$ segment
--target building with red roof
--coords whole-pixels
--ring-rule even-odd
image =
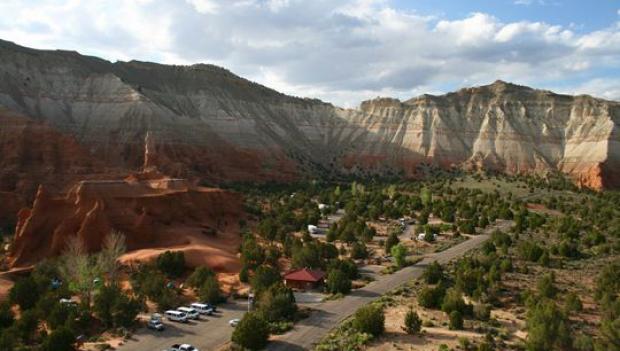
[[[324,271],[318,270],[314,270],[306,268],[299,269],[293,270],[284,275],[285,285],[288,287],[295,289],[311,289],[316,288],[322,285],[324,281],[325,275]]]

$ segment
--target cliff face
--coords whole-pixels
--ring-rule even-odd
[[[511,173],[562,171],[580,183],[595,188],[619,187],[620,139],[617,131],[620,120],[620,104],[585,96],[566,96],[501,82],[439,96],[423,96],[403,102],[393,99],[378,99],[364,102],[359,109],[343,109],[315,100],[290,97],[238,77],[223,69],[211,65],[171,66],[132,61],[112,63],[72,52],[31,50],[6,42],[0,42],[0,105],[51,127],[60,134],[74,139],[90,158],[102,164],[97,170],[132,170],[154,166],[170,176],[202,178],[213,182],[244,180],[288,180],[318,173],[356,172],[360,174],[398,172],[413,176],[419,163],[430,163],[444,167],[488,168]],[[82,159],[78,164],[63,166],[63,172],[85,166]],[[24,163],[36,168],[36,163],[27,158]]]
[[[135,254],[136,250],[163,249],[192,250],[202,252],[190,264],[206,264],[220,272],[236,272],[240,268],[236,252],[241,239],[234,228],[242,213],[241,196],[223,190],[195,187],[180,179],[159,178],[155,179],[138,179],[132,177],[125,180],[111,181],[82,181],[75,184],[65,196],[51,195],[43,186],[38,189],[32,208],[23,208],[19,213],[14,242],[11,246],[8,263],[12,267],[27,267],[46,257],[58,255],[64,250],[67,239],[76,236],[82,239],[89,251],[99,250],[106,235],[113,230],[125,233],[128,250]]]

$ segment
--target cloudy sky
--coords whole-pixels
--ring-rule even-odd
[[[34,48],[76,50],[84,54],[99,56],[112,61],[134,59],[176,64],[211,63],[225,67],[239,75],[292,95],[314,97],[343,106],[357,106],[362,100],[379,96],[392,96],[404,99],[424,93],[442,93],[463,87],[490,83],[497,79],[568,93],[586,93],[605,98],[620,100],[620,0],[335,0],[214,0],[34,1],[4,0],[0,4],[0,38]]]

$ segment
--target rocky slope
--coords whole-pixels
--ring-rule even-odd
[[[617,171],[620,161],[619,133],[620,107],[618,103],[585,96],[566,96],[501,82],[438,96],[427,95],[402,102],[392,99],[380,99],[364,102],[359,109],[342,109],[320,101],[287,96],[236,76],[224,69],[209,65],[171,66],[132,61],[114,63],[68,51],[39,51],[0,41],[0,103],[4,108],[39,122],[76,141],[88,159],[97,160],[96,171],[139,169],[143,166],[155,166],[170,176],[198,178],[214,182],[242,180],[288,180],[318,173],[356,172],[360,174],[398,172],[413,176],[419,163],[430,163],[445,167],[481,167],[512,173],[562,171],[582,184],[596,188],[619,187],[620,177]],[[63,166],[61,172],[88,168],[89,161],[80,156],[77,162]],[[77,152],[60,146],[58,153],[69,160]],[[20,167],[38,168],[38,162],[26,157]],[[144,145],[149,144],[149,157],[145,156]],[[3,183],[0,191],[13,191]]]
[[[237,249],[241,241],[236,229],[238,219],[242,216],[242,204],[240,195],[217,189],[193,187],[184,180],[161,177],[143,177],[144,173],[136,177],[115,181],[90,180],[77,182],[66,195],[58,196],[51,194],[42,186],[38,189],[32,208],[24,208],[19,212],[14,243],[12,244],[7,263],[14,268],[28,267],[45,257],[50,257],[60,254],[64,248],[68,238],[76,236],[82,239],[89,251],[98,251],[106,235],[113,230],[125,233],[128,250],[135,255],[137,250],[149,250],[156,252],[166,249],[186,250],[200,254],[188,255],[189,264],[197,265],[206,264],[220,272],[237,272],[239,268]],[[147,255],[142,251],[140,258],[145,259]]]

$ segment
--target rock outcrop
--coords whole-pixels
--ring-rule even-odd
[[[236,226],[242,215],[241,195],[218,189],[195,187],[184,180],[138,175],[125,180],[109,181],[79,181],[65,196],[56,196],[47,192],[44,186],[39,187],[32,208],[23,208],[19,213],[14,242],[9,253],[8,264],[13,268],[30,266],[43,258],[58,255],[64,250],[68,238],[77,236],[84,242],[86,249],[92,252],[99,250],[105,237],[113,230],[125,233],[128,251],[170,249],[208,251],[208,255],[200,255],[201,261],[194,259],[194,265],[207,264],[219,272],[237,272],[239,268],[237,250],[240,240]]]
[[[210,65],[174,66],[134,61],[113,63],[73,52],[32,50],[7,42],[0,42],[0,106],[41,122],[63,135],[75,140],[88,156],[103,165],[96,170],[137,170],[145,166],[154,167],[171,176],[205,180],[209,182],[287,180],[319,174],[352,173],[364,174],[393,172],[413,176],[419,164],[428,163],[443,167],[486,168],[509,173],[529,173],[564,172],[583,185],[598,188],[619,187],[620,154],[618,127],[620,120],[620,104],[587,96],[567,96],[501,82],[438,96],[425,95],[404,102],[394,99],[376,99],[362,103],[359,109],[342,109],[320,101],[291,97],[238,77],[224,69]],[[38,163],[24,158],[24,166],[36,168]],[[149,156],[144,151],[144,144],[149,144]]]

